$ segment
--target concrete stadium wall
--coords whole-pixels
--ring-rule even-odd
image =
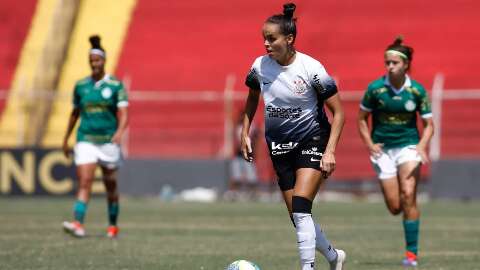
[[[458,199],[463,200],[480,199],[480,160],[441,160],[432,163],[431,171],[430,195],[434,198]]]
[[[228,177],[228,163],[223,160],[127,160],[120,171],[119,182],[120,193],[136,196],[139,195],[159,195],[163,186],[168,185],[176,192],[197,187],[211,188],[215,188],[219,191],[225,191]]]

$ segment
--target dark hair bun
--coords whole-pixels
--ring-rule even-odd
[[[103,50],[100,44],[100,42],[101,38],[97,35],[94,35],[90,37],[89,40],[93,49],[101,49]]]
[[[402,45],[403,41],[403,37],[402,35],[398,35],[393,43],[393,45],[397,46]]]
[[[296,8],[296,5],[293,3],[287,3],[283,5],[284,10],[283,11],[284,16],[289,19],[293,18],[293,15]]]

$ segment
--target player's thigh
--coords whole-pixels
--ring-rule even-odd
[[[407,196],[413,195],[416,193],[416,189],[420,176],[420,163],[417,161],[409,161],[401,164],[398,168],[398,173],[400,188],[401,193]]]
[[[109,168],[112,169],[117,169],[123,162],[123,156],[120,145],[112,143],[106,143],[104,144],[98,145],[99,153],[98,151],[99,164],[103,167]]]
[[[396,177],[392,177],[384,179],[380,179],[379,181],[382,192],[384,196],[385,201],[389,207],[398,208],[400,207],[400,205],[399,182],[397,177],[395,176]]]
[[[288,189],[290,190],[284,190],[282,191],[282,195],[286,205],[288,211],[290,216],[292,215],[292,205],[293,189]]]
[[[306,198],[313,201],[323,180],[321,172],[319,169],[307,168],[299,168],[296,172],[296,181],[294,189],[294,193],[293,196],[297,196]]]
[[[89,188],[91,185],[93,181],[97,164],[95,163],[89,163],[85,164],[77,165],[76,167],[78,179],[80,183],[80,188]]]

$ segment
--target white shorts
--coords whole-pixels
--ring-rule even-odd
[[[410,161],[414,161],[421,162],[421,157],[416,150],[416,145],[410,145],[405,147],[393,148],[388,150],[384,152],[377,156],[370,156],[370,159],[379,179],[383,180],[398,176],[397,175],[397,167],[403,163]]]
[[[257,182],[257,177],[256,168],[254,164],[255,163],[252,163],[248,162],[241,157],[235,157],[232,161],[231,159],[230,168],[230,177],[233,182],[242,182],[244,181],[248,183],[253,183]]]
[[[123,158],[120,146],[114,143],[96,144],[88,142],[78,142],[74,148],[74,160],[76,165],[79,165],[93,163],[97,163],[102,166],[106,167],[110,169],[114,169],[120,166],[123,160]]]

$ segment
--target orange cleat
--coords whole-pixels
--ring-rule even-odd
[[[107,237],[112,238],[116,238],[118,236],[119,230],[118,226],[109,226],[107,230]]]
[[[406,255],[402,262],[403,266],[408,267],[416,267],[418,264],[417,259],[417,255],[415,253],[408,251],[406,251]]]
[[[83,237],[86,235],[85,230],[83,226],[80,222],[76,221],[71,222],[65,221],[63,223],[63,228],[65,232],[70,234],[76,237],[82,238]]]

